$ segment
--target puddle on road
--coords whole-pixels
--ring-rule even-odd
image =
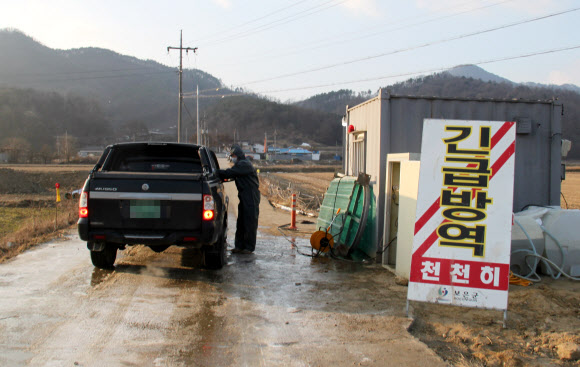
[[[361,312],[379,313],[399,307],[379,302],[367,302],[370,294],[377,295],[388,292],[389,287],[394,286],[393,276],[379,265],[342,260],[322,256],[318,257],[302,256],[312,254],[308,238],[286,238],[282,236],[268,236],[260,232],[255,253],[247,255],[228,253],[226,266],[220,270],[206,270],[196,261],[199,257],[199,250],[172,247],[162,253],[156,253],[144,247],[137,251],[130,251],[119,259],[114,271],[116,273],[171,280],[167,286],[182,288],[197,288],[201,285],[210,285],[224,295],[259,303],[289,308],[334,311],[357,309]],[[92,275],[91,286],[97,286],[108,279],[112,272],[103,270],[95,270]],[[232,242],[228,248],[234,247]],[[345,302],[345,297],[351,301]]]
[[[281,236],[265,237],[262,233],[258,240],[255,253],[251,255],[230,254],[228,258],[228,266],[221,271],[225,278],[224,282],[216,286],[229,295],[264,304],[301,309],[336,311],[343,309],[355,309],[359,312],[381,313],[388,309],[399,308],[385,303],[369,301],[369,295],[384,293],[393,285],[393,276],[379,265],[334,259],[327,257],[309,257],[311,249],[308,239],[298,238],[292,240],[295,246],[287,239]],[[360,282],[367,278],[373,282]]]

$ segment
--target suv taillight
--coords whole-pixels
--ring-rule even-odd
[[[79,203],[79,218],[87,218],[88,216],[88,192],[83,191],[80,196]]]
[[[212,196],[213,195],[203,195],[203,211],[202,215],[203,219],[204,220],[208,221],[213,219],[215,215],[215,202]]]

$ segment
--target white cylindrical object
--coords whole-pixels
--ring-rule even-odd
[[[573,210],[551,209],[543,216],[543,225],[550,234],[556,238],[557,242],[549,235],[544,232],[545,243],[545,247],[543,255],[558,265],[563,264],[562,270],[566,273],[572,276],[580,276],[580,210]],[[541,269],[543,274],[550,274],[545,264],[541,264]],[[558,243],[560,244],[563,250],[559,249]],[[564,254],[562,259],[562,250]],[[552,272],[556,274],[557,270]]]
[[[537,263],[537,259],[528,256],[526,261],[526,254],[533,253],[535,249],[538,255],[542,255],[544,251],[545,242],[543,233],[538,222],[545,210],[541,212],[537,212],[532,210],[516,213],[515,220],[523,227],[523,231],[517,223],[512,226],[511,243],[511,250],[510,269],[516,274],[525,276],[537,270],[530,267]],[[527,237],[524,230],[530,238]],[[532,244],[530,243],[531,238]]]

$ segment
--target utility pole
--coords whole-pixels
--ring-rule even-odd
[[[65,156],[66,162],[68,165],[69,161],[68,142],[68,130],[65,130]]]
[[[180,52],[179,76],[179,81],[178,114],[177,138],[177,142],[181,142],[181,133],[182,111],[182,102],[183,98],[182,91],[182,51],[186,49],[186,53],[191,50],[195,53],[198,48],[196,47],[193,48],[189,47],[182,47],[182,29],[180,32],[180,47],[167,47],[168,53],[172,49],[178,49]]]
[[[202,143],[200,131],[199,111],[199,85],[197,85],[196,90],[196,110],[197,130],[197,144],[199,145]]]
[[[205,143],[204,145],[209,147],[210,141],[210,135],[209,130],[207,124],[206,113],[204,112],[202,120],[204,133]]]
[[[207,122],[204,113],[203,122],[204,126],[205,146],[210,147],[210,132],[207,126]]]
[[[207,140],[207,136],[206,123],[205,118],[202,118],[200,124],[202,132],[202,144],[205,146],[209,145],[208,144]]]

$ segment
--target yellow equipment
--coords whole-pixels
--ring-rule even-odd
[[[328,252],[334,245],[334,241],[331,234],[327,232],[323,231],[316,231],[311,235],[310,242],[311,246],[315,249],[320,252]]]
[[[334,245],[334,240],[332,236],[329,232],[333,222],[338,216],[342,208],[339,208],[336,213],[334,217],[326,231],[317,231],[312,234],[310,240],[311,246],[315,249],[320,252],[328,252]]]

